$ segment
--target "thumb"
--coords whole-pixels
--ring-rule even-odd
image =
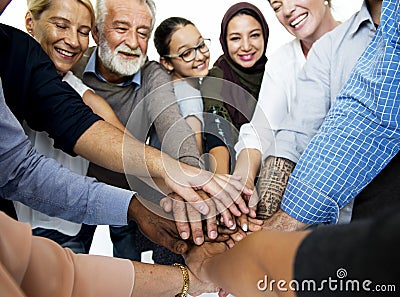
[[[191,246],[188,242],[177,238],[173,239],[170,246],[172,247],[167,247],[173,252],[177,254],[182,254],[180,255],[186,254],[189,250]]]

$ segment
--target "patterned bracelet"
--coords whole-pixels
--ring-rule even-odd
[[[174,263],[173,266],[175,267],[179,267],[182,273],[183,277],[183,283],[182,292],[174,296],[176,297],[186,297],[188,293],[189,289],[189,277],[188,268],[184,265],[178,263]]]

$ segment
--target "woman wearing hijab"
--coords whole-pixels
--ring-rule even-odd
[[[205,116],[205,151],[211,155],[209,161],[211,170],[218,173],[229,173],[233,160],[230,156],[233,152],[233,144],[237,142],[238,131],[243,124],[250,121],[257,101],[267,59],[265,55],[269,33],[268,25],[261,11],[255,6],[246,2],[241,2],[230,7],[225,14],[221,23],[220,42],[224,53],[218,59],[203,82],[201,89],[204,100]]]

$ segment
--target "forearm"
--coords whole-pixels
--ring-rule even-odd
[[[138,262],[134,262],[135,272],[135,278],[133,291],[131,296],[134,297],[146,296],[163,297],[163,296],[168,297],[174,296],[182,292],[183,282],[183,278],[182,273],[179,267],[176,267],[164,265],[155,265]]]
[[[248,187],[254,188],[254,182],[259,171],[262,161],[262,156],[260,151],[256,149],[243,149],[239,154],[237,159],[236,164],[234,171],[234,175],[242,176],[242,181],[244,181]]]
[[[285,292],[277,289],[277,282],[281,280],[286,282],[284,287],[287,288],[288,283],[293,279],[293,268],[296,252],[300,244],[307,233],[303,232],[299,233],[287,233],[264,231],[254,233],[243,240],[231,249],[226,252],[211,258],[204,263],[204,271],[206,278],[235,296],[269,296],[268,293],[281,295],[283,293],[288,294],[284,296],[294,296],[294,292],[289,290]],[[264,281],[267,276],[268,286],[273,279],[276,281],[272,288],[269,285],[266,291],[258,288],[267,285]]]
[[[82,98],[86,105],[88,105],[93,111],[95,113],[100,116],[107,122],[111,124],[115,127],[124,132],[125,128],[125,127],[120,121],[106,100],[105,100],[101,97],[90,90],[89,90],[84,93],[84,94]]]
[[[192,166],[199,167],[200,156],[195,136],[192,129],[182,117],[179,110],[175,97],[173,97],[175,102],[166,109],[162,110],[154,122],[157,132],[162,144],[162,152],[166,153],[175,159]]]
[[[210,169],[213,172],[219,174],[229,174],[230,172],[230,156],[227,147],[223,146],[218,146],[213,148],[212,148],[209,153],[210,153],[209,157]]]
[[[275,214],[279,210],[283,195],[284,194],[289,177],[296,164],[289,160],[282,158],[270,156],[267,159],[259,177],[258,186],[259,196],[260,200],[258,205],[257,216],[260,219],[266,220]]]
[[[111,170],[122,173],[124,172],[138,176],[148,177],[150,175],[154,177],[159,177],[163,178],[165,174],[164,163],[173,164],[179,164],[166,154],[162,154],[156,149],[142,143],[135,138],[127,135],[107,122],[101,121],[97,121],[79,138],[74,148],[74,152],[92,162]]]

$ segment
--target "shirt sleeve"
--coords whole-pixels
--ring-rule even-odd
[[[0,275],[5,270],[22,291],[33,297],[43,297],[58,296],[63,297],[86,296],[109,296],[124,297],[131,296],[134,284],[134,267],[132,262],[128,260],[101,256],[75,254],[69,249],[64,249],[54,242],[45,238],[32,236],[29,225],[17,222],[8,217],[4,213],[0,213],[0,268]]]
[[[237,155],[245,148],[251,148],[258,149],[262,154],[264,159],[270,155],[275,155],[276,142],[275,139],[276,132],[282,121],[286,117],[290,110],[295,91],[296,81],[298,73],[304,63],[305,59],[302,53],[299,41],[296,39],[284,45],[274,53],[267,63],[260,90],[259,97],[253,116],[249,124],[243,125],[240,131],[239,140],[235,147]]]
[[[189,85],[189,83],[183,80],[184,81],[180,81],[174,82],[174,91],[181,112],[183,117],[186,118],[190,116],[195,116],[201,123],[204,127],[203,111],[204,107],[203,106],[203,102],[200,91]]]
[[[315,135],[322,124],[331,106],[330,90],[331,68],[331,54],[332,46],[331,39],[325,36],[314,44],[308,55],[307,60],[296,80],[296,95],[292,99],[291,108],[285,119],[281,122],[277,129],[275,138],[276,144],[275,156],[285,158],[297,163],[301,155],[304,151],[313,136]]]
[[[63,78],[63,81],[69,82],[68,83],[82,98],[86,91],[91,90],[93,93],[94,91],[94,90],[85,85],[83,82],[70,71],[68,71]]]
[[[5,104],[3,94],[0,90],[0,165],[2,172],[0,179],[0,196],[10,200],[20,201],[34,209],[52,216],[56,216],[74,222],[92,224],[111,224],[122,225],[127,223],[127,217],[128,207],[134,192],[120,189],[100,183],[93,179],[76,174],[63,167],[54,160],[40,155],[32,147],[20,124]]]
[[[1,54],[5,56],[0,68],[5,98],[8,105],[19,121],[26,120],[30,128],[39,131],[46,131],[54,141],[54,146],[74,156],[73,148],[77,141],[88,128],[101,118],[93,113],[90,107],[86,106],[77,92],[72,89],[66,82],[62,82],[60,77],[57,73],[53,63],[42,49],[39,43],[25,33],[11,27],[4,26],[0,28],[7,36],[2,38]]]
[[[178,105],[170,77],[166,71],[164,71],[158,63],[152,63],[152,67],[143,72],[143,80],[147,80],[152,82],[152,87],[145,99],[146,110],[152,123],[154,123],[157,134],[162,144],[162,151],[167,153],[174,158],[190,165],[198,167],[200,158],[196,142],[195,136],[193,131],[182,116]]]
[[[292,174],[282,201],[282,209],[294,218],[305,223],[314,224],[324,222],[336,222],[338,217],[338,210],[351,200],[380,172],[397,153],[400,148],[400,102],[398,98],[400,83],[400,43],[398,23],[399,4],[395,1],[388,1],[383,3],[383,10],[381,24],[369,46],[360,58],[352,72],[348,81],[339,95],[317,135],[311,141]]]

